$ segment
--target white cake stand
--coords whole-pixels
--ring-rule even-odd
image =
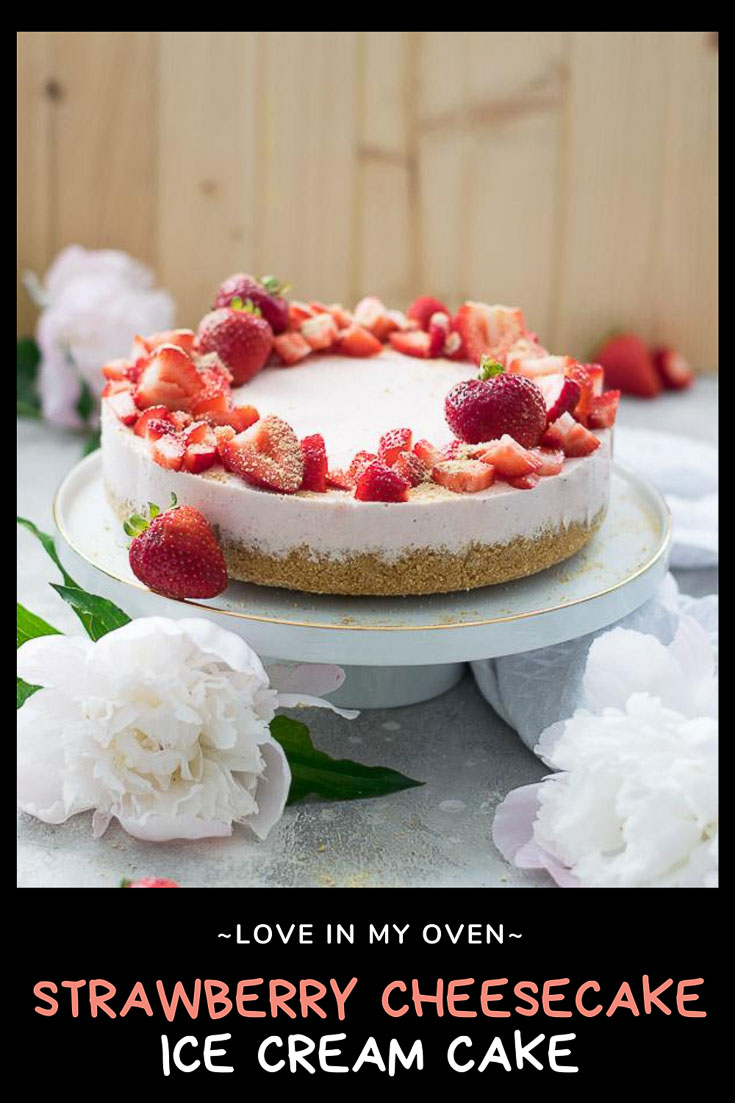
[[[670,517],[663,499],[648,483],[626,470],[614,468],[609,513],[600,531],[586,547],[566,562],[526,579],[473,591],[425,597],[388,598],[320,596],[233,582],[222,595],[210,601],[176,601],[153,594],[137,581],[128,566],[127,539],[103,492],[100,452],[95,452],[75,466],[60,485],[54,504],[55,521],[62,540],[58,553],[72,576],[85,588],[110,598],[131,615],[204,616],[243,636],[260,655],[292,661],[337,663],[347,671],[344,685],[331,697],[335,703],[360,708],[401,706],[427,700],[450,689],[462,677],[464,662],[545,647],[600,629],[633,611],[652,594],[666,571],[670,537]]]

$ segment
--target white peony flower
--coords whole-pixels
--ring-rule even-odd
[[[69,246],[58,255],[46,274],[42,288],[26,281],[43,308],[37,327],[37,339],[42,355],[39,384],[44,416],[60,425],[74,428],[82,423],[76,408],[84,380],[94,394],[99,394],[103,385],[101,368],[106,361],[128,355],[133,336],[172,328],[175,311],[174,302],[166,290],[153,287],[153,273],[144,265],[117,250],[87,250],[79,246]]]
[[[290,771],[284,752],[271,736],[268,725],[281,702],[255,652],[241,639],[204,619],[139,618],[93,642],[84,638],[52,635],[27,641],[18,652],[18,674],[29,683],[42,686],[18,712],[19,804],[23,810],[49,823],[60,823],[76,813],[94,809],[94,834],[102,834],[113,816],[132,835],[148,840],[230,835],[233,823],[244,823],[263,839],[282,814],[289,790]]]
[[[493,827],[494,841],[505,857],[524,868],[546,868],[560,884],[590,887],[709,887],[717,884],[717,710],[714,654],[706,632],[692,617],[683,616],[673,642],[666,648],[654,636],[619,628],[598,637],[590,648],[583,684],[585,703],[570,719],[554,724],[542,734],[536,751],[558,773],[509,794],[498,809]]]

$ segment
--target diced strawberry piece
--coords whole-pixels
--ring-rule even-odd
[[[342,354],[358,357],[369,357],[382,351],[382,344],[375,336],[366,329],[356,323],[351,325],[345,330],[340,331],[338,349]]]
[[[564,457],[564,452],[560,449],[555,449],[544,447],[538,447],[531,450],[532,454],[536,459],[539,465],[536,473],[541,477],[546,477],[553,476],[560,473],[563,469]]]
[[[566,412],[573,412],[579,405],[582,395],[582,389],[578,380],[567,376],[557,377],[549,377],[554,379],[554,386],[550,393],[542,389],[547,407],[547,424],[554,422]]]
[[[402,332],[398,331],[391,334],[389,340],[391,347],[402,354],[418,358],[429,358],[431,349],[431,339],[428,333],[420,330]]]
[[[154,423],[160,422],[163,425],[169,424],[169,432],[173,427],[170,421],[168,409],[164,406],[159,405],[150,407],[137,417],[134,429],[136,435],[150,439],[156,439],[163,434],[164,430],[159,431],[153,430],[153,436],[149,432],[149,427]]]
[[[129,379],[129,371],[132,366],[130,361],[124,358],[120,358],[109,361],[103,366],[102,371],[103,377],[108,380],[119,381]]]
[[[152,456],[155,462],[165,468],[178,471],[182,467],[186,450],[186,446],[183,437],[177,433],[169,433],[163,435],[153,442],[152,449]]]
[[[440,449],[440,460],[451,460],[468,458],[468,447],[466,443],[458,439],[454,439]]]
[[[453,322],[452,327],[446,338],[444,348],[444,356],[453,360],[462,360],[467,359],[461,336],[453,327]]]
[[[310,345],[301,333],[296,331],[290,331],[274,337],[272,347],[285,365],[290,366],[300,361],[310,354],[312,350]]]
[[[443,355],[446,349],[446,345],[451,333],[451,321],[450,316],[446,313],[438,312],[431,316],[429,323],[428,332],[430,344],[429,345],[429,358],[437,358]]]
[[[588,363],[583,365],[587,372],[592,384],[593,393],[598,396],[603,393],[604,385],[604,370],[600,364]]]
[[[694,380],[694,373],[690,365],[682,355],[672,348],[666,347],[654,349],[653,356],[656,369],[666,389],[683,389],[689,387]]]
[[[440,313],[450,315],[447,307],[438,299],[431,296],[423,296],[413,301],[406,312],[407,318],[416,322],[420,329],[428,332],[430,321],[433,315]]]
[[[328,465],[324,439],[321,434],[313,434],[302,439],[300,443],[303,462],[303,477],[301,489],[320,493],[327,492],[327,477]]]
[[[151,351],[146,339],[137,334],[133,339],[131,347],[130,358],[133,363],[135,363],[142,359],[147,359]]]
[[[213,447],[216,445],[216,439],[213,428],[206,422],[199,421],[193,423],[183,431],[185,443],[188,446],[196,444],[207,444]]]
[[[527,357],[515,362],[515,374],[521,374],[537,382],[540,377],[552,375],[566,374],[567,369],[575,363],[572,357],[567,356],[546,354],[542,356]]]
[[[118,380],[110,380],[105,384],[101,393],[101,398],[106,398],[121,393],[131,393],[133,389],[133,385],[128,381],[124,379]]]
[[[206,421],[214,427],[221,426],[231,427],[238,433],[242,432],[258,421],[260,416],[258,410],[250,405],[244,405],[223,411],[208,412],[205,416]]]
[[[540,479],[539,473],[529,473],[529,474],[509,479],[508,481],[510,485],[517,489],[526,490],[532,489],[539,483]]]
[[[507,351],[505,361],[506,371],[524,374],[522,366],[526,361],[544,358],[549,355],[548,351],[536,341],[535,335],[527,332],[518,339]]]
[[[376,454],[365,451],[359,451],[353,458],[347,471],[347,476],[355,482],[365,469],[375,462],[379,458]]]
[[[574,361],[571,365],[567,366],[565,374],[567,378],[571,379],[579,385],[580,394],[579,400],[571,411],[576,420],[586,425],[594,394],[591,378],[585,366]]]
[[[421,439],[413,446],[413,453],[430,469],[442,459],[439,448],[437,448],[426,439]]]
[[[351,312],[338,303],[330,304],[325,307],[326,311],[332,316],[337,324],[339,330],[345,329],[352,325],[354,321],[354,316]]]
[[[349,491],[354,489],[355,485],[355,481],[349,473],[341,469],[330,469],[327,475],[327,485],[335,488],[341,490]]]
[[[543,446],[562,450],[567,458],[580,457],[590,454],[600,446],[600,440],[584,426],[573,418],[571,414],[566,413],[547,428],[541,440]]]
[[[196,334],[191,329],[175,329],[156,333],[145,338],[148,348],[151,352],[164,345],[173,345],[180,348],[191,355],[195,348],[196,342]]]
[[[523,335],[525,328],[522,310],[500,305],[490,305],[483,303],[465,302],[459,309],[454,317],[454,328],[460,333],[465,351],[470,359],[479,364],[485,354],[504,363],[506,354],[515,342]]]
[[[615,422],[621,394],[619,390],[610,390],[593,398],[588,418],[588,426],[593,429],[610,428]]]
[[[644,341],[632,334],[622,333],[609,338],[598,351],[595,358],[604,370],[604,382],[607,387],[618,389],[623,393],[633,394],[642,397],[654,397],[661,392],[662,383],[652,355]]]
[[[211,444],[204,443],[187,445],[183,462],[183,469],[190,473],[195,474],[203,472],[213,466],[218,461],[218,449],[215,439],[215,443]]]
[[[381,342],[387,340],[389,334],[399,328],[398,321],[393,317],[381,300],[373,296],[368,296],[359,301],[354,311],[354,321],[359,325],[370,331]]]
[[[193,420],[191,415],[185,411],[178,410],[169,412],[169,419],[176,431],[181,431],[189,427]]]
[[[473,459],[456,459],[454,460],[445,460],[434,466],[432,473],[432,479],[437,483],[456,493],[475,493],[486,489],[493,484],[495,475],[492,465]]]
[[[152,405],[164,405],[170,410],[189,410],[194,399],[203,389],[203,382],[193,362],[185,351],[173,345],[163,345],[153,353],[141,373],[135,393],[135,399],[140,409],[145,409]]]
[[[391,467],[402,451],[411,451],[413,435],[411,430],[407,428],[396,428],[388,431],[381,436],[378,449],[378,458],[384,463]]]
[[[109,406],[124,425],[133,425],[137,420],[139,415],[139,411],[136,405],[131,390],[125,390],[109,396],[106,400]]]
[[[539,462],[532,451],[524,448],[510,435],[506,434],[497,440],[489,442],[478,457],[484,463],[489,463],[494,467],[497,474],[509,479],[524,476],[536,472],[539,466]]]
[[[303,478],[303,462],[300,444],[292,428],[280,418],[274,415],[268,415],[234,438],[220,443],[219,452],[224,466],[251,484],[282,493],[294,493],[300,489]]]
[[[410,487],[415,487],[425,482],[429,477],[429,469],[415,453],[406,451],[401,451],[392,465],[394,470],[412,486]]]
[[[391,502],[403,502],[407,500],[411,484],[392,468],[378,460],[369,465],[358,477],[355,489],[355,498],[362,501]]]
[[[200,363],[200,375],[203,385],[203,389],[192,402],[191,408],[193,415],[197,417],[212,412],[220,412],[228,410],[231,404],[230,372],[222,366],[222,370],[217,367],[206,367],[202,368]]]
[[[310,347],[316,351],[322,351],[331,348],[338,339],[339,333],[337,324],[332,316],[328,313],[320,313],[302,323],[300,332]]]
[[[290,300],[288,305],[289,311],[289,328],[298,330],[303,322],[312,317],[317,313],[308,303],[296,300]]]

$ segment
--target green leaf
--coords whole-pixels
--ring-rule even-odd
[[[505,372],[505,370],[502,364],[488,356],[482,356],[478,378],[485,381]]]
[[[84,624],[89,637],[95,641],[108,633],[129,623],[132,619],[107,598],[88,593],[80,588],[51,584],[53,589],[73,608]]]
[[[37,381],[38,367],[40,360],[40,353],[34,338],[24,337],[17,340],[17,376],[16,380],[17,400],[17,416],[39,418],[41,414],[40,400],[37,389]]]
[[[17,603],[17,648],[30,639],[53,634],[61,634],[55,628],[36,615],[32,613],[19,603]]]
[[[88,593],[79,586],[63,567],[56,551],[53,537],[39,530],[37,526],[27,519],[19,517],[16,520],[35,536],[40,542],[61,573],[64,580],[64,586],[52,584],[57,593],[73,608],[91,639],[97,640],[108,632],[129,622],[130,618],[117,606],[106,598]]]
[[[89,386],[86,381],[82,380],[80,392],[76,404],[76,410],[83,422],[87,422],[94,409],[95,403],[93,394]]]
[[[31,695],[32,695],[42,687],[28,684],[22,678],[17,678],[17,709],[19,709]]]
[[[83,445],[82,456],[86,456],[99,449],[101,444],[101,434],[99,430],[97,430],[90,433]]]
[[[285,751],[292,773],[288,803],[293,804],[312,794],[328,800],[345,800],[369,798],[393,793],[424,784],[389,768],[368,766],[346,759],[334,759],[314,747],[306,725],[289,717],[278,715],[271,721],[270,728],[272,735]]]

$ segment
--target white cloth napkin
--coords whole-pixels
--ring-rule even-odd
[[[498,715],[515,730],[530,749],[534,749],[542,732],[552,724],[570,717],[582,703],[582,683],[589,649],[596,636],[609,631],[611,627],[553,646],[524,653],[473,662],[471,666],[480,691]],[[653,635],[667,647],[673,639],[682,616],[692,615],[704,628],[713,647],[717,648],[718,600],[716,594],[697,599],[680,594],[673,576],[669,574],[653,597],[632,613],[618,622],[618,626]],[[630,693],[640,687],[631,683]]]
[[[670,565],[678,569],[710,568],[718,564],[718,470],[716,449],[707,443],[682,435],[650,430],[635,429],[622,426],[615,429],[614,442],[615,460],[650,480],[665,497],[672,513],[673,537]]]

